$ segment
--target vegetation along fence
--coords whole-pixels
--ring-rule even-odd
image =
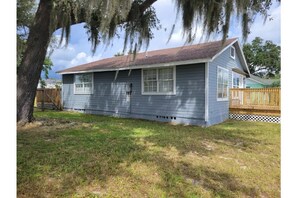
[[[62,110],[61,97],[61,89],[55,89],[43,88],[39,88],[41,89],[37,89],[34,105],[34,106],[42,109],[43,110],[46,108],[53,109]]]
[[[230,91],[230,118],[239,118],[245,120],[258,120],[270,122],[280,122],[281,104],[281,88],[265,88],[255,89],[235,88],[231,88]]]

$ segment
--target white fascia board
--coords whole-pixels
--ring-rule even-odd
[[[238,46],[238,47],[240,50],[240,54],[243,60],[244,64],[244,66],[245,66],[247,70],[249,75],[250,75],[250,71],[247,64],[242,48],[240,46],[238,39],[237,39],[231,43],[223,49],[213,57],[210,61],[211,62],[226,50],[231,46],[237,42]]]
[[[242,48],[240,46],[239,41],[237,41],[238,45],[238,47],[240,50],[240,52],[244,62],[244,66],[245,66],[247,70],[249,75],[251,75],[251,74],[246,61]]]
[[[218,53],[213,57],[212,58],[210,61],[211,62],[221,54],[227,49],[235,43],[238,42],[238,39],[234,40],[234,41],[224,48]]]
[[[211,60],[209,59],[196,59],[192,60],[180,61],[164,63],[145,65],[131,66],[120,68],[102,69],[89,70],[83,71],[65,72],[56,72],[62,75],[65,74],[70,74],[87,73],[97,72],[114,71],[129,70],[147,68],[164,67],[168,67],[172,66],[183,65],[192,64],[209,62]]]

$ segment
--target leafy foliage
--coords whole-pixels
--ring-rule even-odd
[[[47,85],[44,79],[48,79],[49,77],[49,72],[52,68],[53,64],[50,58],[47,56],[44,61],[43,67],[42,70],[44,73],[44,77],[43,79],[41,75],[39,81],[41,88],[46,88]]]
[[[44,73],[45,78],[47,79],[49,78],[48,74],[49,76],[49,71],[50,71],[53,65],[53,64],[50,58],[48,57],[46,57],[44,61],[43,68],[42,70]]]
[[[33,21],[35,12],[36,10],[35,1],[33,0],[17,0],[17,66],[19,66],[21,62],[23,55],[24,52],[26,48],[26,42],[28,35],[30,26],[31,26]]]
[[[281,87],[281,82],[279,78],[277,81],[272,83],[271,86],[272,87]]]
[[[21,36],[27,37],[27,34],[29,29],[32,24],[34,17],[34,16],[36,9],[35,1],[33,0],[17,0],[17,25],[18,35]]]
[[[251,73],[258,76],[263,77],[277,77],[277,76],[280,72],[280,53],[281,47],[275,44],[271,41],[266,41],[264,42],[260,37],[256,37],[252,42],[251,44],[246,44],[243,46],[243,50],[249,67]]]
[[[46,88],[46,84],[45,80],[41,79],[39,80],[40,84],[41,89],[42,88]]]
[[[17,35],[17,68],[21,63],[21,62],[23,55],[24,52],[26,47],[26,41],[25,39],[21,39],[23,38],[19,35]]]

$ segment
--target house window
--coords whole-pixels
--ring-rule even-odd
[[[74,90],[74,94],[92,94],[93,90],[93,73],[88,73],[84,74],[77,74],[75,75]]]
[[[170,67],[168,68],[163,68],[143,69],[142,72],[142,94],[175,94],[175,67]]]
[[[245,76],[242,75],[235,72],[232,72],[232,88],[245,88]]]
[[[228,83],[229,79],[228,70],[224,68],[218,66],[217,71],[217,100],[220,101],[228,100]]]
[[[235,59],[235,48],[232,46],[231,45],[230,52],[230,57],[234,59]]]

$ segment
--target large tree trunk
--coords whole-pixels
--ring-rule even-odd
[[[18,71],[17,78],[17,121],[23,123],[31,122],[33,120],[34,100],[38,83],[43,65],[44,60],[46,56],[48,44],[51,36],[50,27],[50,18],[52,7],[52,0],[40,0],[39,6],[35,16],[34,23],[31,28],[27,42],[27,47]]]

